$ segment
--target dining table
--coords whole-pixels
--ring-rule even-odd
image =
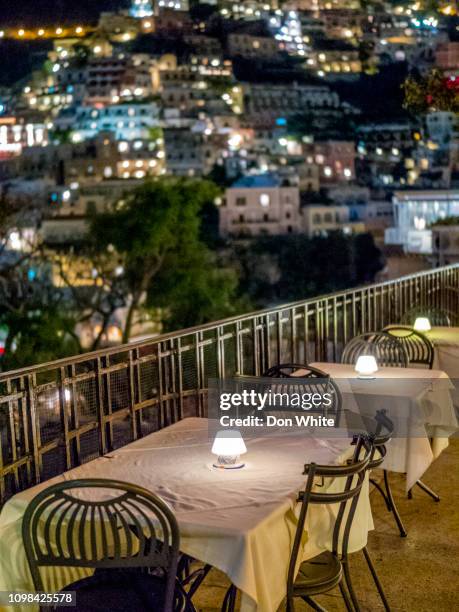
[[[374,377],[366,378],[360,376],[353,365],[338,363],[317,362],[309,364],[328,374],[335,381],[343,397],[343,410],[374,417],[378,410],[384,410],[389,418],[395,423],[395,431],[392,439],[387,447],[387,454],[382,468],[395,472],[406,474],[405,489],[410,490],[449,444],[449,437],[459,430],[459,422],[453,402],[454,386],[447,373],[441,370],[433,370],[417,368],[379,367]],[[300,378],[303,373],[301,368],[294,373]]]
[[[289,561],[298,515],[298,492],[305,487],[304,464],[315,462],[319,464],[344,464],[352,455],[355,448],[348,437],[316,437],[305,431],[291,431],[270,436],[252,437],[245,440],[247,452],[244,456],[245,467],[237,470],[215,469],[208,419],[191,417],[184,419],[40,484],[18,493],[6,502],[0,514],[0,591],[34,592],[21,535],[21,522],[27,505],[38,492],[52,484],[83,478],[105,478],[126,481],[142,486],[160,496],[172,509],[177,519],[180,531],[180,550],[194,558],[221,570],[241,592],[241,611],[275,612],[285,597]],[[301,553],[303,559],[309,559],[326,550],[330,550],[337,505],[314,505],[308,511]],[[349,551],[354,553],[366,545],[368,533],[373,527],[367,477],[361,492],[351,532]],[[45,582],[48,592],[54,592],[91,572],[88,568],[45,568]],[[325,491],[342,490],[341,479],[326,479],[321,485]]]

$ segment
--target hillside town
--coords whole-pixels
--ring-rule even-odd
[[[188,4],[188,0],[131,0],[114,12],[101,12],[97,23],[55,23],[34,27],[10,24],[0,31],[0,54],[8,53],[10,67],[0,88],[0,187],[4,206],[14,208],[3,230],[3,262],[34,261],[36,244],[45,249],[52,286],[91,287],[96,292],[105,281],[82,249],[94,216],[112,210],[153,180],[208,180],[218,187],[204,232],[229,266],[236,253],[264,240],[267,251],[276,251],[276,238],[284,244],[300,236],[310,240],[370,235],[380,262],[363,282],[459,261],[459,138],[457,116],[459,109],[459,24],[454,3],[310,0],[293,2],[229,1]],[[94,335],[107,343],[120,341],[123,334],[113,310],[105,321],[91,319],[84,345],[91,346]],[[164,328],[149,313],[147,326],[140,324],[136,336]],[[124,276],[123,262],[113,257],[111,279]],[[28,265],[26,282],[35,280],[40,266]],[[270,262],[266,275],[279,274]],[[269,303],[283,298],[276,294]]]

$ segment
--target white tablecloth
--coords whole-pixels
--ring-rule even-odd
[[[359,395],[369,396],[373,404],[373,413],[378,409],[385,408],[389,417],[402,423],[407,429],[407,437],[395,435],[388,446],[388,452],[383,467],[394,472],[406,473],[406,489],[408,490],[419,480],[435,458],[448,446],[448,437],[458,429],[459,424],[453,404],[451,393],[453,386],[447,374],[441,371],[415,368],[381,367],[373,380],[359,380],[354,365],[327,363],[313,363],[312,365],[331,375],[344,394],[344,409],[357,410],[363,408],[359,400]]]
[[[434,327],[426,334],[433,343],[435,348],[434,368],[440,369],[447,373],[450,378],[453,382],[456,388],[453,392],[454,405],[459,408],[459,327]]]
[[[189,418],[137,441],[102,458],[97,459],[38,486],[18,494],[8,501],[0,515],[0,590],[20,590],[33,591],[21,539],[21,518],[28,503],[38,491],[54,482],[91,477],[111,478],[136,483],[158,494],[172,506],[178,520],[181,536],[181,550],[222,570],[243,593],[242,609],[275,612],[284,597],[289,558],[295,530],[295,501],[298,491],[304,487],[303,465],[312,461],[323,464],[341,463],[352,454],[348,439],[325,440],[306,438],[305,433],[279,437],[266,437],[247,440],[246,468],[236,471],[223,471],[210,468],[212,460],[206,419]],[[330,547],[335,507],[314,505],[308,513],[304,558],[309,558]],[[350,544],[350,551],[360,550],[366,543],[368,530],[373,528],[369,499],[368,482],[366,482],[359,502]],[[80,570],[58,569],[49,573],[48,591],[58,590],[71,581],[85,574]],[[336,480],[328,484],[330,489],[337,487]]]

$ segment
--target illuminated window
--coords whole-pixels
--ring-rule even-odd
[[[265,207],[269,206],[270,202],[270,198],[269,194],[261,194],[259,199],[261,206]]]

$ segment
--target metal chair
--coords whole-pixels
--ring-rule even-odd
[[[262,376],[264,378],[289,379],[285,386],[280,382],[276,391],[280,393],[288,391],[301,394],[306,393],[318,393],[322,395],[325,393],[331,394],[331,405],[322,407],[319,410],[312,408],[307,413],[318,413],[327,418],[334,418],[335,427],[339,427],[342,409],[342,396],[338,386],[328,373],[307,364],[298,364],[288,363],[273,366],[264,372]],[[299,381],[307,378],[307,383],[301,383],[295,384],[295,378]],[[301,376],[297,375],[301,370]]]
[[[392,367],[407,367],[409,362],[408,354],[402,343],[388,334],[383,332],[369,332],[352,338],[344,348],[341,359],[341,363],[355,365],[358,358],[362,355],[371,355],[376,358],[378,365]]]
[[[384,460],[387,453],[386,445],[392,438],[394,431],[394,427],[393,423],[387,416],[384,411],[378,411],[374,420],[377,424],[373,436],[373,440],[374,450],[368,468],[372,470],[380,467]],[[407,533],[405,529],[396,506],[391,489],[387,470],[383,470],[384,484],[385,491],[378,482],[370,478],[371,482],[382,495],[388,509],[393,515],[400,532],[401,537],[406,537]],[[368,425],[369,429],[372,426]]]
[[[311,598],[329,591],[337,586],[339,587],[347,610],[353,611],[352,604],[344,584],[344,571],[348,573],[347,562],[349,538],[358,500],[372,452],[372,444],[368,438],[359,435],[352,460],[346,465],[318,465],[314,463],[305,465],[304,472],[307,477],[305,489],[299,493],[298,500],[301,504],[289,565],[287,581],[287,612],[294,612],[294,598],[301,598],[316,610],[325,610]],[[333,531],[332,549],[300,564],[298,572],[298,559],[304,532],[308,508],[313,504],[339,504]],[[316,477],[343,479],[343,488],[338,492],[322,492],[314,487]],[[362,459],[362,449],[365,453]]]
[[[444,309],[433,308],[431,307],[416,306],[403,314],[399,322],[403,325],[413,326],[417,317],[427,317],[433,326],[445,326],[450,327],[454,318],[454,314]]]
[[[434,345],[426,335],[408,326],[400,326],[392,325],[386,327],[383,331],[397,340],[402,343],[408,355],[409,362],[406,366],[413,365],[423,365],[432,370],[434,358]]]
[[[163,500],[146,489],[125,482],[102,479],[81,479],[56,484],[42,491],[30,502],[23,516],[22,534],[26,554],[36,591],[46,591],[40,570],[43,567],[68,567],[95,568],[95,574],[66,586],[64,591],[77,591],[77,612],[108,610],[112,612],[127,612],[131,610],[161,610],[165,612],[191,609],[186,595],[177,583],[176,577],[179,548],[179,529],[173,513]],[[90,500],[83,494],[89,490],[94,494]]]
[[[301,378],[322,377],[328,377],[329,375],[321,370],[307,364],[285,363],[287,364],[279,364],[271,367],[263,373],[262,377],[279,378],[293,378],[298,377],[297,372],[300,370],[305,370],[305,374],[301,373]]]
[[[369,435],[372,443],[372,447],[368,464],[367,469],[370,474],[370,481],[382,495],[388,509],[392,513],[401,532],[404,528],[397,510],[392,494],[386,471],[384,471],[384,479],[385,491],[378,482],[371,478],[371,471],[381,466],[387,453],[386,445],[390,440],[394,431],[394,427],[393,423],[387,416],[385,410],[378,410],[373,418],[362,415],[353,414],[358,425],[354,434],[360,433],[364,431]],[[369,552],[365,546],[362,550],[385,610],[389,612],[390,608],[384,590],[374,567]],[[359,606],[357,598],[353,587],[349,570],[348,564],[344,564],[343,567],[347,586],[355,609],[358,610]],[[351,432],[353,428],[352,420],[349,424]]]

